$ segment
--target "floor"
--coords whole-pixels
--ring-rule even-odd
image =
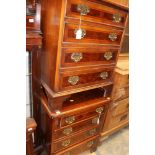
[[[129,146],[128,148],[129,142],[129,131],[128,127],[125,128],[116,133],[112,135],[108,138],[102,142],[101,147],[100,145],[95,153],[92,153],[86,152],[79,155],[129,155]]]

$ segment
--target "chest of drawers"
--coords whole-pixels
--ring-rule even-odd
[[[41,109],[40,118],[41,126],[40,128],[46,149],[48,155],[77,155],[85,150],[89,150],[92,152],[96,150],[99,142],[100,134],[103,128],[108,109],[111,102],[111,95],[113,87],[113,75],[118,56],[121,46],[124,34],[124,30],[128,16],[128,12],[123,8],[102,1],[94,0],[51,0],[42,0],[41,24],[41,28],[43,35],[43,45],[40,58],[41,76],[41,90],[35,93],[41,104]],[[77,34],[79,29],[81,33],[80,39],[78,39]]]

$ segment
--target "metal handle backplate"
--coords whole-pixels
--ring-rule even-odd
[[[104,54],[104,58],[107,60],[109,60],[113,57],[112,52],[105,52]]]
[[[91,141],[87,143],[87,147],[91,147],[94,143],[95,142]]]
[[[102,107],[100,107],[96,109],[96,112],[100,114],[103,112],[104,108]]]
[[[68,78],[68,82],[72,85],[76,85],[77,84],[79,80],[79,76],[72,76]]]
[[[83,57],[82,53],[72,53],[71,56],[71,60],[73,60],[75,62],[79,62]]]
[[[75,116],[70,116],[72,117],[67,117],[65,120],[66,123],[68,124],[72,124],[75,120]]]
[[[105,80],[105,78],[106,80],[108,76],[108,72],[101,72],[100,75],[101,78]]]
[[[90,10],[88,6],[82,4],[78,4],[77,7],[77,11],[80,12],[81,15],[87,15],[90,11]]]
[[[71,142],[69,139],[64,141],[63,140],[62,145],[63,147],[67,147]]]
[[[122,17],[119,15],[121,14],[114,14],[113,17],[113,22],[119,23],[120,21],[121,23]]]
[[[72,127],[68,127],[70,128],[67,128],[63,130],[63,134],[68,135],[71,133],[72,133],[73,130]]]
[[[109,36],[108,36],[111,41],[116,41],[117,39],[117,34],[115,33],[110,33]]]

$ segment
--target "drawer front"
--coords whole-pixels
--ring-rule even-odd
[[[82,15],[82,20],[91,21],[95,22],[108,24],[116,26],[125,26],[126,16],[127,18],[127,13],[123,11],[109,7],[108,6],[95,3],[89,2],[90,1],[84,2],[84,0],[68,0],[67,3],[66,16],[69,17],[80,18],[80,15]]]
[[[60,73],[60,89],[64,90],[69,89],[85,86],[88,86],[94,84],[102,83],[106,82],[110,82],[112,81],[113,73],[113,67],[109,68],[96,69],[92,69],[79,71],[67,71]]]
[[[80,113],[72,115],[67,116],[62,118],[61,121],[61,127],[71,125],[75,123],[77,123],[85,120],[86,119],[92,118],[91,119],[93,120],[90,120],[94,123],[92,124],[97,124],[98,118],[101,113],[103,117],[104,115],[104,114],[107,110],[107,104],[105,107],[105,105],[103,106],[99,106],[93,109],[95,110],[83,113]],[[102,119],[101,116],[100,119]]]
[[[63,48],[62,51],[62,57],[61,66],[64,67],[82,66],[99,65],[97,64],[108,65],[115,65],[116,63],[117,53],[118,55],[118,49],[107,48],[103,48],[99,47],[101,48]]]
[[[78,25],[74,24],[66,23],[65,25],[64,38],[64,42],[77,43],[84,43],[97,44],[114,45],[119,46],[120,44],[123,32],[122,30],[115,29],[111,27],[103,26],[99,28],[91,26],[86,26],[82,25],[81,27],[82,31],[82,39],[76,39],[76,34],[75,34],[78,27]]]
[[[115,91],[113,98],[114,101],[118,101],[129,97],[129,87],[123,87],[125,88],[120,88]]]
[[[98,134],[98,128],[92,128],[86,131],[75,135],[70,137],[71,138],[67,138],[58,142],[54,143],[53,144],[53,152],[55,152],[59,151],[63,149],[65,149],[77,143],[79,143],[83,141],[88,138],[92,137]]]
[[[90,149],[91,147],[92,149],[95,145],[96,147],[96,145],[98,141],[98,137],[96,136],[91,138],[90,138],[86,140],[78,145],[75,146],[68,150],[68,148],[65,152],[65,150],[57,153],[54,153],[54,155],[78,155],[83,152]]]
[[[94,127],[98,126],[97,122],[98,116],[94,117],[93,117],[86,121],[85,121],[78,123],[77,123],[74,125],[69,126],[62,129],[60,129],[54,132],[53,135],[53,139],[55,140],[69,136],[70,136],[80,131],[86,130],[88,128]]]
[[[112,109],[112,115],[115,116],[119,115],[123,113],[128,112],[129,108],[129,99],[128,98],[117,102],[113,104],[114,106]]]
[[[112,127],[116,127],[114,126],[120,125],[120,124],[125,122],[128,121],[129,117],[129,115],[130,114],[126,113],[119,116],[115,117],[112,117],[110,121],[109,128]]]
[[[39,19],[36,18],[36,16],[32,16],[28,15],[26,17],[26,28],[29,29],[39,30],[40,26],[40,22]]]

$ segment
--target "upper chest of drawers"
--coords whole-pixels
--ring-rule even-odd
[[[102,83],[111,82],[114,68],[116,64],[118,55],[124,34],[124,30],[128,16],[127,11],[106,3],[102,2],[98,3],[92,0],[64,0],[58,1],[55,0],[51,1],[45,1],[46,4],[42,5],[43,7],[42,15],[44,15],[42,21],[42,28],[44,36],[43,61],[43,78],[47,85],[51,88],[56,92],[60,91],[73,89]],[[79,40],[76,33],[80,29],[83,34]],[[101,77],[101,75],[106,74],[107,77]]]

